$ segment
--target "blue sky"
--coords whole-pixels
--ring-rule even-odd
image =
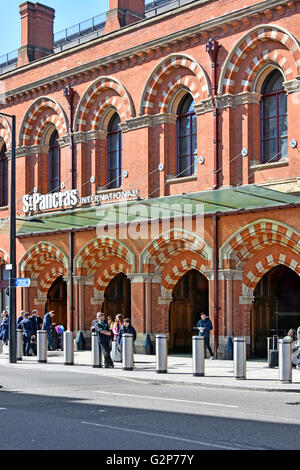
[[[55,33],[67,27],[99,14],[108,10],[109,4],[109,0],[38,0],[38,3],[42,3],[55,9],[56,13],[54,28]],[[25,0],[0,0],[0,5],[2,14],[2,18],[0,32],[0,56],[6,53],[14,50],[20,48],[20,24],[19,5]],[[30,0],[34,3],[35,3],[35,0]]]

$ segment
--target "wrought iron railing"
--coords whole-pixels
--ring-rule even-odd
[[[0,56],[0,68],[3,67],[16,63],[18,59],[18,50],[15,50]]]

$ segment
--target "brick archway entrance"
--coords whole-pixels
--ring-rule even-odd
[[[198,331],[194,329],[200,319],[201,312],[209,313],[209,290],[208,281],[205,276],[193,268],[183,276],[178,282],[174,288],[172,295],[172,301],[170,305],[170,313],[169,317],[170,321],[169,329],[170,335],[170,349],[176,353],[190,353],[192,350],[192,336],[198,335]]]
[[[108,315],[112,316],[113,320],[117,314],[122,314],[124,318],[131,318],[131,285],[130,281],[125,274],[120,273],[113,278],[107,287],[105,291],[104,298],[104,312],[106,316]]]
[[[66,331],[67,329],[67,285],[63,278],[64,277],[58,277],[54,282],[50,288],[47,295],[46,313],[52,310],[55,312],[55,316],[52,321],[57,325],[63,325]]]
[[[300,325],[300,277],[291,269],[283,265],[279,265],[268,271],[262,278],[257,285],[254,291],[254,295],[255,299],[252,305],[251,314],[251,355],[255,357],[266,357],[267,353],[267,346],[266,337],[277,334],[281,337],[285,336],[291,327],[297,329]]]

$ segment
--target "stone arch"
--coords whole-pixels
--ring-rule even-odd
[[[75,114],[74,123],[74,132],[84,132],[88,130],[93,130],[98,129],[102,113],[110,106],[113,106],[119,114],[122,122],[135,116],[134,106],[131,98],[124,86],[117,80],[111,77],[100,77],[92,83],[84,94],[79,103]],[[94,114],[88,119],[91,113],[93,114],[93,107],[94,109]],[[109,93],[106,97],[105,93]]]
[[[259,25],[249,31],[234,45],[225,61],[220,77],[218,93],[220,95],[242,92],[246,86],[246,90],[251,89],[254,73],[257,73],[259,67],[267,61],[270,63],[281,61],[280,65],[287,80],[291,74],[293,76],[299,75],[300,67],[300,49],[297,41],[292,34],[283,28],[272,24],[270,25]],[[246,68],[245,73],[241,75],[240,70],[249,55],[259,44],[270,40],[283,46],[293,60],[289,62],[283,52],[278,52],[278,57],[274,56],[275,50],[271,51],[267,49],[262,52],[261,57],[255,57],[252,64]]]
[[[171,54],[160,62],[155,68],[149,77],[143,90],[139,110],[139,115],[154,114],[162,112],[166,112],[166,108],[171,99],[172,95],[178,88],[184,86],[190,90],[197,105],[202,101],[209,96],[210,88],[208,79],[201,65],[192,58],[186,55],[176,54]],[[179,69],[178,76],[166,83],[167,78],[173,71]],[[180,75],[180,70],[189,71],[191,75],[187,76]],[[158,111],[154,109],[157,102]]]
[[[122,261],[127,263],[129,272],[134,272],[135,268],[135,256],[133,252],[121,242],[112,238],[106,237],[100,237],[88,242],[77,255],[74,260],[74,266],[76,274],[85,276],[88,275],[95,275],[96,272],[99,266],[99,262],[101,262],[108,258],[115,257]]]
[[[203,259],[207,269],[211,269],[212,261],[212,248],[202,239],[197,234],[181,229],[171,229],[170,231],[166,232],[156,239],[150,242],[145,248],[141,254],[140,259],[140,266],[143,271],[154,272],[161,272],[164,266],[172,257],[176,253],[186,250],[199,254]]]
[[[300,233],[293,228],[282,222],[266,219],[260,219],[245,226],[240,229],[228,239],[220,249],[220,269],[233,268],[242,268],[250,257],[255,253],[263,250],[266,246],[275,245],[289,248],[294,255],[299,256],[300,250]]]
[[[0,142],[2,139],[6,146],[6,149],[9,151],[11,148],[11,137],[12,139],[11,131],[11,127],[9,122],[6,118],[5,116],[0,116]]]
[[[57,129],[60,139],[67,134],[68,125],[68,121],[65,113],[61,106],[54,100],[48,97],[43,97],[37,99],[30,107],[26,113],[20,128],[19,142],[19,146],[41,145],[43,135],[47,127],[51,124]]]
[[[25,277],[31,275],[37,278],[47,266],[55,261],[59,263],[60,267],[62,265],[64,277],[68,275],[68,259],[64,252],[58,247],[52,243],[48,242],[41,242],[29,249],[20,262],[19,269],[21,277]]]

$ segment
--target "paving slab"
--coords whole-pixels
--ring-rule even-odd
[[[168,355],[168,373],[159,375],[156,371],[156,357],[152,355],[146,355],[134,354],[135,363],[133,371],[124,371],[121,363],[115,363],[115,369],[92,368],[91,351],[74,351],[74,366],[64,366],[63,351],[48,352],[47,364],[39,364],[36,357],[25,357],[16,364],[9,364],[8,348],[4,348],[0,358],[0,365],[6,365],[11,367],[52,372],[57,371],[71,371],[79,374],[87,373],[102,376],[109,376],[113,378],[121,378],[125,380],[135,380],[150,383],[159,383],[221,388],[250,390],[258,391],[289,392],[300,393],[300,370],[292,369],[292,383],[284,384],[279,381],[279,368],[269,368],[266,360],[247,360],[246,380],[239,380],[234,378],[233,361],[223,360],[205,360],[205,377],[194,377],[192,371],[192,357],[187,355]]]

